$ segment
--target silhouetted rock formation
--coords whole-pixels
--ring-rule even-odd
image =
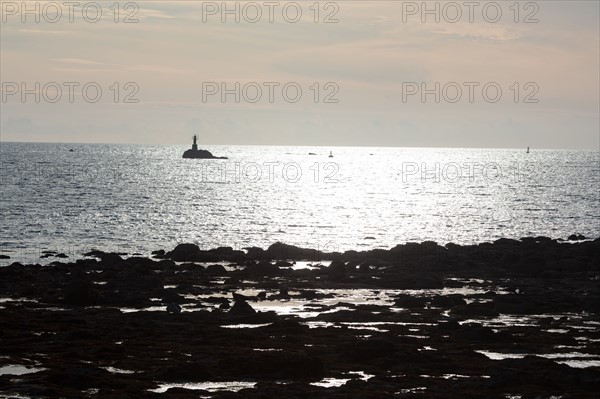
[[[182,157],[184,158],[201,159],[229,159],[226,157],[219,157],[215,156],[207,150],[202,149],[198,149],[197,144],[197,137],[195,134],[193,137],[193,143],[192,148],[185,151]]]
[[[155,252],[162,260],[97,251],[87,254],[95,257],[64,263],[56,261],[46,266],[14,264],[0,268],[0,341],[0,367],[13,364],[36,365],[42,370],[21,375],[0,374],[1,395],[42,398],[89,396],[93,388],[101,398],[114,399],[126,397],[195,398],[209,394],[215,398],[390,398],[420,396],[430,398],[572,397],[596,399],[600,383],[598,322],[600,314],[600,239],[563,242],[545,237],[525,237],[519,240],[505,239],[473,245],[439,245],[433,242],[400,244],[388,250],[348,251],[341,253],[321,253],[277,242],[266,250],[254,247],[239,252],[227,246],[204,251],[194,244],[182,244],[167,252]],[[164,384],[241,381],[257,384],[238,393],[171,388],[164,393],[152,392]],[[315,253],[330,261],[299,269],[286,260],[311,258]],[[348,380],[344,385],[328,387],[310,384],[325,378]],[[504,354],[521,358],[494,360]],[[210,259],[207,267],[193,263]],[[572,368],[563,361],[575,361]]]
[[[241,316],[250,316],[255,314],[257,312],[252,308],[253,307],[244,300],[240,299],[236,300],[233,306],[229,309],[228,313],[232,315]]]

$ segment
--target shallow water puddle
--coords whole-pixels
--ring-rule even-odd
[[[420,393],[424,393],[425,392],[427,388],[425,387],[416,387],[414,388],[401,389],[397,394]]]
[[[567,360],[557,360],[556,363],[565,364],[573,368],[581,368],[596,367],[600,367],[600,360],[578,360],[571,359]]]
[[[368,374],[363,371],[351,371],[346,374],[353,375],[355,375],[359,377],[361,380],[366,381],[376,376],[372,374]]]
[[[166,311],[167,306],[150,306],[152,307],[140,308],[129,308],[125,307],[123,308],[119,308],[119,310],[123,313],[131,313],[145,311]]]
[[[316,382],[310,383],[310,385],[328,388],[336,387],[340,387],[350,380],[351,379],[335,378],[325,378],[318,382]]]
[[[0,367],[0,375],[22,375],[34,373],[46,370],[46,368],[39,368],[31,366],[19,365],[6,365]]]
[[[409,295],[417,297],[429,297],[437,295],[443,296],[450,295],[460,295],[467,297],[486,293],[487,289],[468,287],[446,287],[442,289],[419,289],[415,290],[401,289],[393,289],[389,290],[381,289],[320,289],[314,290],[318,298],[308,299],[301,296],[301,291],[289,291],[291,298],[268,298],[264,300],[256,300],[256,296],[265,290],[253,288],[238,289],[235,293],[252,298],[249,302],[256,311],[273,311],[281,315],[295,315],[305,318],[316,317],[321,314],[335,312],[341,310],[354,310],[343,306],[344,303],[355,306],[366,305],[386,306],[391,312],[404,312],[403,308],[394,308],[393,305],[399,295]],[[209,292],[202,294],[183,294],[185,299],[199,302],[208,307],[217,307],[221,304],[205,300],[209,298],[224,298],[229,300],[233,299],[230,292]],[[269,292],[268,296],[277,295],[279,292]],[[505,292],[496,290],[497,295]],[[221,285],[221,281],[212,281]]]
[[[281,352],[284,350],[280,348],[253,348],[253,351],[264,352]]]
[[[106,370],[112,373],[117,374],[134,374],[138,372],[131,370],[121,369],[109,366],[107,367],[99,367]]]
[[[312,262],[308,261],[297,261],[292,265],[291,269],[295,270],[308,269],[310,270],[319,268],[318,267],[318,263],[316,264]]]
[[[308,306],[309,311],[305,307],[305,301],[297,301],[263,301],[250,304],[255,310],[263,312],[273,311],[280,315],[295,315],[305,319],[308,318],[313,318],[323,314],[333,313],[342,310],[355,310],[351,308],[342,306],[331,309],[320,311],[315,311],[311,309],[311,306]]]
[[[0,298],[0,303],[9,303],[13,302],[18,303],[26,303],[24,302],[31,303],[39,303],[39,301],[35,299],[25,298],[26,297],[15,298],[7,297],[4,297]]]
[[[340,328],[340,326],[336,326],[336,324],[332,322],[314,321],[307,321],[309,322],[304,322],[300,324],[307,325],[310,329],[317,328],[330,328],[328,327]]]
[[[369,330],[379,332],[389,332],[389,330],[373,326],[372,323],[349,322],[342,322],[341,324],[346,326],[350,329],[363,330]]]
[[[357,377],[361,380],[366,381],[376,376],[372,374],[368,374],[363,371],[350,371],[345,374],[353,378],[335,378],[331,377],[324,378],[317,382],[310,383],[310,385],[327,388],[331,388],[340,387],[345,384],[352,379]]]
[[[222,325],[221,328],[237,329],[250,328],[256,328],[268,326],[272,324],[273,323],[264,323],[262,324],[244,324],[226,325]]]
[[[483,350],[477,350],[476,352],[483,354],[492,360],[515,359],[521,359],[528,355],[531,355],[541,357],[548,359],[561,359],[559,360],[554,360],[558,363],[565,364],[574,368],[579,368],[596,367],[600,366],[600,359],[598,355],[578,352],[562,353],[538,354],[501,353]]]
[[[148,390],[157,393],[164,393],[171,388],[180,388],[192,390],[204,390],[210,392],[228,391],[229,392],[237,392],[243,389],[253,389],[257,383],[256,382],[238,381],[231,381],[227,382],[214,382],[192,383],[170,383],[160,384],[158,388]]]

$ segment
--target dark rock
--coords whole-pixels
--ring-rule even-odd
[[[162,260],[161,260],[157,263],[159,268],[163,270],[165,270],[174,269],[176,266],[175,262],[172,260],[168,259],[164,259]],[[153,264],[148,264],[151,265]]]
[[[10,259],[10,256],[6,255],[0,254],[0,259]]]
[[[207,265],[206,271],[211,274],[214,275],[218,276],[222,276],[227,274],[227,271],[223,265],[217,264]]]
[[[507,314],[534,314],[539,312],[538,305],[534,302],[522,295],[510,294],[505,295],[495,295],[493,302],[494,310],[500,313]]]
[[[156,256],[160,257],[165,255],[165,251],[161,249],[162,250],[156,250],[151,252],[152,255],[156,255]]]
[[[446,333],[458,330],[461,328],[460,324],[455,320],[447,320],[449,321],[441,322],[438,324],[438,328],[442,333]]]
[[[470,303],[469,305],[457,307],[450,311],[454,315],[467,316],[495,317],[499,316],[499,312],[492,307],[492,305],[485,303]]]
[[[368,262],[364,262],[359,265],[358,270],[361,273],[369,273],[371,270],[371,266]]]
[[[122,389],[123,385],[116,381],[112,375],[108,371],[90,365],[82,364],[77,364],[79,365],[66,368],[63,366],[48,372],[45,379],[47,384],[54,384],[64,388],[74,388],[80,390],[101,386],[104,388]]]
[[[185,302],[185,298],[179,294],[173,289],[164,289],[162,297],[163,302],[173,304],[180,304]]]
[[[466,305],[466,301],[464,299],[461,295],[448,295],[444,296],[440,295],[433,296],[431,303],[432,306],[444,308],[451,308],[459,306],[463,306]]]
[[[302,260],[313,261],[322,260],[326,254],[318,250],[303,248],[278,242],[269,246],[266,252],[269,259],[276,260],[295,260],[297,261]]]
[[[262,248],[256,247],[244,247],[246,248],[242,248],[247,251],[246,255],[248,259],[251,259],[256,260],[261,259],[266,256],[265,252]]]
[[[182,312],[181,306],[176,303],[171,303],[166,307],[167,312],[174,314],[178,314]]]
[[[398,295],[395,299],[394,306],[404,308],[421,308],[425,307],[426,301],[427,303],[428,298],[421,297],[417,297],[410,295]]]
[[[237,292],[233,292],[232,295],[234,301],[238,302],[242,302],[250,300],[251,298],[245,295],[236,293]]]
[[[584,369],[574,369],[566,365],[557,363],[550,359],[529,355],[519,359],[507,359],[496,361],[490,371],[491,378],[494,383],[503,386],[524,386],[522,385],[542,387],[544,392],[571,390],[576,387],[579,389],[586,387],[588,389],[597,389],[599,380],[597,372],[594,377]],[[593,397],[584,395],[583,397]],[[590,379],[585,377],[593,377]]]
[[[64,290],[64,301],[66,304],[78,306],[88,306],[95,305],[98,301],[98,294],[92,282],[87,279],[80,279],[78,278],[67,285]]]
[[[354,343],[351,347],[347,348],[347,354],[355,360],[363,361],[367,361],[391,355],[397,350],[396,345],[390,341],[385,339],[381,339],[371,338],[372,339],[361,340]]]
[[[155,372],[153,375],[155,379],[164,381],[185,382],[198,382],[211,380],[214,376],[210,368],[205,364],[198,362],[185,362],[163,368]]]
[[[92,251],[85,253],[84,256],[89,257],[96,257],[100,258],[104,253],[103,251],[96,250],[92,250]]]
[[[271,300],[285,300],[290,299],[290,296],[287,288],[285,288],[281,287],[279,292],[278,294],[272,295],[268,298]]]
[[[419,277],[415,279],[415,287],[422,289],[440,289],[444,288],[443,280],[437,276],[433,275],[425,275]]]
[[[281,267],[292,267],[293,265],[293,263],[288,262],[281,260],[275,263],[276,266]]]
[[[337,280],[343,279],[346,275],[346,269],[347,271],[346,265],[344,262],[340,261],[332,261],[330,265],[328,266],[327,271],[328,276],[330,279]]]
[[[250,273],[254,275],[260,275],[264,276],[271,275],[276,275],[280,273],[279,267],[267,261],[261,261],[258,263],[252,263],[246,266],[245,270]]]
[[[228,315],[229,314],[237,316],[245,316],[252,315],[256,314],[256,312],[252,307],[252,306],[245,301],[235,301],[235,302],[232,308],[228,311]]]
[[[268,325],[269,330],[277,331],[281,333],[290,334],[299,334],[305,332],[309,327],[301,324],[301,323],[295,320],[288,320],[290,319],[283,320],[279,319],[273,323],[269,327]]]
[[[223,367],[225,367],[233,374],[245,378],[293,379],[322,379],[325,375],[325,368],[322,360],[318,357],[303,352],[289,351],[287,352],[261,352],[235,359],[223,359]]]
[[[215,249],[211,249],[207,251],[201,251],[201,256],[202,260],[207,262],[214,261],[242,262],[246,259],[246,255],[243,251],[235,250],[231,247],[219,247]]]
[[[200,256],[200,251],[199,247],[195,244],[190,243],[178,244],[172,251],[166,253],[165,257],[172,259],[174,261],[182,262],[187,261],[198,261]]]
[[[453,337],[463,340],[471,341],[476,342],[493,342],[495,339],[495,333],[491,328],[482,326],[478,324],[465,324],[459,329],[454,332]]]
[[[108,266],[110,267],[122,262],[123,259],[118,255],[114,253],[101,253],[99,256],[101,260],[101,262],[104,266]]]
[[[215,156],[210,152],[208,150],[200,149],[195,150],[193,149],[189,149],[184,152],[182,158],[191,159],[227,159],[229,158],[223,156],[221,157]]]

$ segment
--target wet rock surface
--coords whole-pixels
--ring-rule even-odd
[[[448,245],[443,247],[431,242],[400,245],[389,250],[337,253],[325,253],[278,243],[265,250],[256,247],[239,252],[227,247],[204,251],[190,243],[169,251],[154,251],[154,259],[90,252],[87,257],[67,264],[57,260],[46,266],[14,264],[0,268],[0,397],[60,398],[400,398],[404,397],[459,398],[596,398],[600,388],[600,240],[557,241],[542,236],[468,246]]]

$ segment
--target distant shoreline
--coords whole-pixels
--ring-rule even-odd
[[[442,150],[507,150],[526,151],[527,145],[523,147],[430,147],[393,145],[395,146],[363,145],[341,146],[337,144],[245,144],[231,144],[209,143],[203,143],[204,146],[225,147],[233,146],[252,147],[281,147],[320,148],[324,149],[337,148],[339,149],[348,148],[387,149],[407,149],[416,150],[420,149],[427,150],[431,149]],[[173,147],[180,147],[188,145],[184,142],[178,143],[141,143],[137,142],[133,143],[76,142],[52,142],[30,141],[10,141],[0,140],[0,144],[42,144],[65,145],[99,145],[136,146],[145,146],[154,147],[158,146]],[[571,151],[600,152],[600,149],[594,148],[555,148],[531,147],[531,152],[540,151]]]
[[[518,240],[506,238],[501,238],[492,242],[483,242],[476,244],[467,244],[461,245],[453,243],[442,245],[432,241],[425,241],[420,243],[412,242],[397,245],[387,249],[380,248],[365,250],[349,250],[342,252],[332,252],[313,248],[303,247],[277,242],[265,249],[254,246],[249,246],[240,248],[228,247],[220,247],[203,250],[197,244],[191,243],[180,244],[171,250],[160,249],[152,251],[151,257],[158,259],[169,259],[179,262],[212,262],[257,260],[326,261],[338,260],[345,261],[353,261],[357,259],[380,258],[387,258],[392,259],[399,254],[403,256],[407,254],[433,257],[441,260],[456,257],[476,257],[491,259],[504,255],[518,255],[537,247],[551,245],[575,245],[583,243],[600,243],[600,237],[596,239],[574,234],[566,239],[541,236],[535,237],[524,237]],[[62,252],[51,250],[41,250],[40,257],[47,263],[67,261],[75,261],[73,252],[69,255]],[[99,257],[103,255],[113,255],[121,257],[145,257],[143,253],[107,252],[93,249],[87,253],[80,254],[81,258],[90,257]],[[10,251],[0,252],[0,261],[11,263]]]

